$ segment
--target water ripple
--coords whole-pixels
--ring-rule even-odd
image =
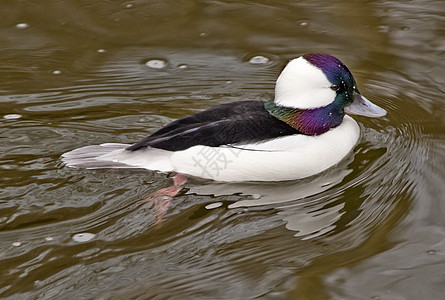
[[[0,126],[0,227],[1,297],[38,299],[116,298],[215,298],[226,299],[283,298],[292,299],[440,297],[441,286],[424,277],[441,278],[443,272],[444,236],[443,186],[445,152],[443,128],[443,57],[442,1],[423,1],[407,3],[398,1],[345,3],[241,3],[218,1],[173,3],[154,1],[120,3],[94,2],[87,6],[70,1],[63,5],[49,4],[43,8],[28,1],[18,3],[20,14],[31,19],[14,20],[2,10],[6,25],[0,28],[4,37]],[[151,203],[144,202],[154,192],[171,184],[169,175],[140,170],[96,171],[65,168],[59,154],[82,145],[105,142],[131,143],[153,132],[172,120],[217,104],[239,100],[268,99],[272,96],[275,80],[286,61],[308,51],[332,52],[350,65],[364,95],[389,111],[388,116],[378,119],[356,118],[362,130],[361,140],[351,155],[331,169],[311,178],[291,182],[255,184],[251,183],[227,184],[191,180],[184,191],[173,200],[161,222]]]

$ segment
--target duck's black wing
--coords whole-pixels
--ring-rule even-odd
[[[202,145],[215,147],[223,145],[231,145],[260,142],[288,135],[299,134],[299,131],[271,115],[264,109],[264,102],[260,101],[239,101],[220,105],[192,115],[179,119],[167,125],[148,137],[127,148],[127,150],[134,151],[146,147],[150,147],[172,151],[177,151],[184,150],[196,145]]]

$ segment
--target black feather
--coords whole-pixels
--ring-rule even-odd
[[[264,107],[264,102],[260,101],[239,101],[220,105],[192,115],[179,119],[167,125],[148,137],[127,148],[127,150],[134,151],[141,148],[150,147],[172,151],[177,151],[184,150],[196,145],[202,145],[215,147],[223,145],[231,145],[260,142],[288,135],[299,134],[299,131],[284,122],[269,114]]]

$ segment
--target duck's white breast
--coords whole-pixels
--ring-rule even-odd
[[[318,173],[338,163],[353,149],[359,139],[360,131],[358,124],[349,116],[345,116],[341,125],[319,136],[312,136],[300,135],[281,137],[264,143],[241,145],[234,147],[219,147],[195,146],[182,151],[174,152],[170,158],[171,163],[175,171],[186,174],[221,181],[276,181],[297,179],[307,177]]]

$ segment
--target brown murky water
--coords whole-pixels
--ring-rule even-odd
[[[244,299],[441,299],[445,293],[445,100],[445,3],[441,1],[306,1],[249,1],[242,4],[231,1],[47,1],[46,5],[26,0],[0,2],[0,297],[8,299]],[[272,94],[275,80],[287,60],[308,52],[328,52],[342,59],[353,72],[363,94],[389,111],[387,117],[379,119],[356,118],[362,128],[363,137],[351,156],[334,168],[314,178],[291,182],[260,184],[221,184],[195,181],[187,184],[187,190],[174,200],[160,226],[156,226],[154,210],[139,200],[171,183],[169,176],[145,171],[96,171],[65,168],[60,161],[60,154],[80,146],[108,142],[132,143],[154,131],[172,120],[220,103],[246,99],[268,99]]]

